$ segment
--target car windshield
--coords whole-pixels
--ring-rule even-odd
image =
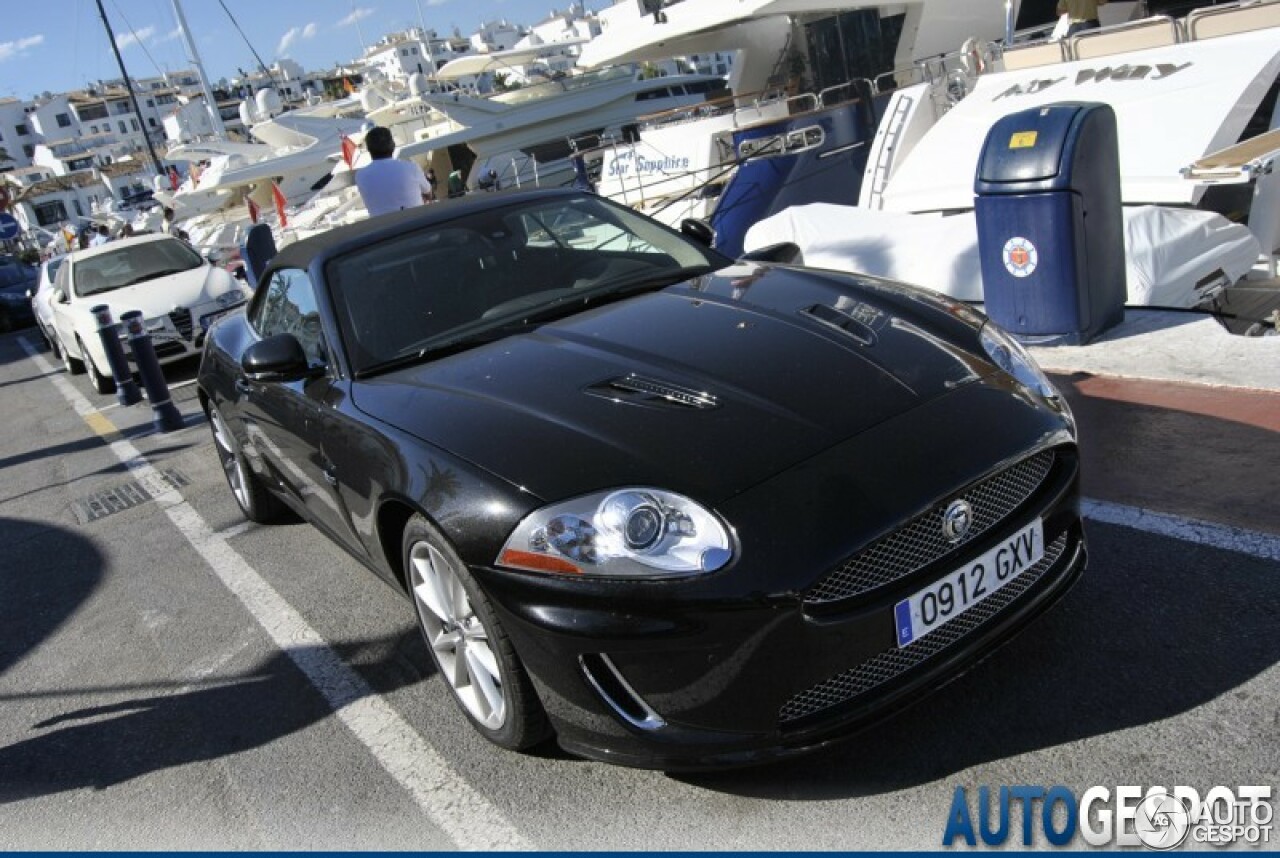
[[[75,295],[83,297],[98,294],[160,277],[201,267],[205,262],[189,245],[177,239],[167,237],[157,241],[121,242],[118,248],[75,262],[71,272]]]
[[[730,260],[635,212],[588,194],[519,200],[368,245],[328,262],[325,272],[354,371],[364,374],[506,336],[540,323],[647,290],[659,289],[731,264]]]
[[[11,258],[0,259],[0,288],[14,287],[26,284],[35,279],[38,273],[37,269]]]

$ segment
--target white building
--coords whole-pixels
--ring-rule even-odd
[[[513,47],[520,47],[551,44],[559,42],[575,42],[585,39],[590,39],[600,34],[601,28],[598,18],[593,13],[586,13],[580,4],[571,4],[564,12],[554,11],[545,19],[531,26],[526,37],[528,44],[516,43]],[[572,53],[577,54],[576,48]]]
[[[437,39],[433,32],[425,34],[419,27],[406,31],[388,35],[366,50],[363,58],[365,67],[374,71],[388,82],[407,86],[409,78],[416,74],[431,75],[439,65],[435,60],[432,50],[433,39],[443,58],[452,54],[446,41]]]
[[[107,190],[100,178],[91,171],[83,171],[64,176],[53,175],[47,167],[32,167],[5,174],[2,180],[10,183],[13,203],[10,210],[24,231],[30,231],[34,228],[55,229],[66,222],[78,227],[80,218],[86,217],[107,197]]]
[[[29,103],[13,98],[2,98],[0,102],[0,150],[4,151],[0,158],[0,172],[30,167],[39,135],[32,128],[28,115]]]
[[[230,89],[242,99],[249,99],[263,89],[274,89],[284,104],[297,105],[304,103],[310,98],[322,95],[324,90],[319,76],[308,73],[295,60],[283,58],[271,65],[265,72],[260,69],[246,75],[234,78],[231,82]]]
[[[517,45],[528,33],[526,29],[518,25],[511,24],[505,20],[484,23],[470,36],[469,40],[472,50],[479,52],[488,52],[514,49]]]

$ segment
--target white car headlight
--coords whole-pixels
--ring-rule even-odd
[[[593,494],[548,506],[529,515],[517,526],[497,557],[498,566],[534,571],[625,577],[644,577],[710,572],[724,567],[732,557],[729,534],[717,518],[701,506],[680,494],[653,488],[626,488]]]
[[[989,321],[981,328],[980,339],[984,349],[994,364],[1025,386],[1047,399],[1060,399],[1060,393],[1021,344],[997,325]]]
[[[234,288],[218,295],[215,299],[218,306],[224,309],[239,305],[247,300],[248,296],[243,289]]]

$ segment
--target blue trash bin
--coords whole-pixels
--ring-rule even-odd
[[[1127,291],[1116,121],[1113,109],[1105,103],[1054,103],[1012,114],[997,121],[986,137],[975,177],[975,209],[986,312],[996,323],[1024,342],[1041,345],[1084,344],[1122,320]]]

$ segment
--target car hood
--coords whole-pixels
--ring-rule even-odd
[[[978,346],[972,313],[920,292],[869,279],[773,267],[737,265],[710,276],[586,311],[522,334],[423,364],[353,383],[353,402],[365,413],[459,456],[549,501],[612,486],[651,485],[677,491],[713,504],[992,370],[974,351]]]
[[[166,314],[178,308],[192,308],[213,300],[208,284],[209,275],[214,269],[208,265],[97,294],[79,297],[76,302],[85,309],[100,304],[108,304],[117,321],[123,313],[137,310],[143,313],[144,318],[152,318]]]

